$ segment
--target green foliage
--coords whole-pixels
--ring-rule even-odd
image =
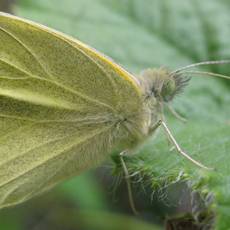
[[[166,66],[173,68],[204,60],[230,59],[229,25],[230,21],[229,14],[230,3],[225,0],[199,0],[184,1],[176,0],[172,1],[166,0],[86,0],[49,1],[43,0],[37,1],[25,0],[20,2],[15,11],[18,15],[29,18],[60,30],[76,37],[108,55],[134,73],[139,73],[143,68]],[[203,78],[204,79],[193,79],[180,97],[176,98],[173,104],[174,108],[188,119],[187,124],[182,124],[170,116],[167,116],[169,125],[180,145],[193,157],[208,166],[215,167],[216,171],[211,172],[202,170],[193,165],[173,151],[171,153],[163,135],[150,139],[140,151],[139,155],[127,161],[130,171],[139,171],[150,178],[153,188],[172,183],[178,179],[178,175],[182,175],[179,179],[186,180],[191,187],[203,194],[210,193],[214,195],[214,201],[211,207],[216,213],[216,225],[218,229],[228,229],[230,225],[229,216],[230,194],[230,157],[229,153],[230,145],[230,95],[229,84],[223,80]],[[209,70],[221,73],[230,73],[230,66],[210,66]]]
[[[106,194],[104,194],[97,181],[92,177],[90,172],[89,172],[74,178],[61,185],[59,189],[60,191],[60,195],[67,197],[74,203],[76,203],[76,205],[80,206],[81,209],[100,210],[105,210],[108,208],[106,203],[106,199],[105,198]]]
[[[85,222],[87,227],[89,227],[89,229],[100,230],[117,230],[121,229],[140,230],[160,230],[161,228],[155,226],[144,222],[133,217],[131,217],[124,215],[114,214],[106,212],[82,212],[78,213],[80,214],[81,221]]]

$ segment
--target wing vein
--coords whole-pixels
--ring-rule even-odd
[[[59,87],[62,89],[66,90],[66,91],[78,96],[79,97],[89,102],[94,104],[95,103],[104,107],[108,108],[112,111],[114,111],[114,109],[110,106],[106,104],[95,99],[93,99],[87,96],[65,86],[60,84],[61,83],[55,82],[55,81],[44,78],[42,78],[38,76],[33,75],[25,70],[19,69],[21,68],[17,66],[2,59],[0,59],[0,61],[5,63],[10,66],[18,70],[22,73],[26,74],[30,78],[46,82],[50,83]],[[17,80],[24,80],[29,78],[17,78]],[[16,78],[9,78],[9,80],[16,80]],[[76,106],[78,105],[76,104],[75,104]]]
[[[34,122],[42,124],[43,123],[71,123],[84,122],[84,124],[102,123],[109,121],[111,121],[111,119],[107,116],[98,116],[100,115],[94,116],[84,116],[86,117],[82,119],[78,119],[60,120],[40,120],[32,119],[25,117],[20,117],[11,115],[3,114],[0,113],[0,117],[4,118],[15,119],[19,120],[26,121]]]
[[[1,30],[13,39],[27,51],[34,59],[39,65],[44,72],[46,73],[47,77],[49,80],[49,82],[53,82],[52,83],[57,85],[60,87],[60,83],[54,80],[54,79],[50,74],[46,68],[42,65],[34,53],[18,38],[10,32],[0,26],[0,30]],[[61,87],[62,87],[70,92],[75,94],[87,100],[104,106],[105,107],[109,108],[109,109],[114,111],[114,109],[110,106],[108,104],[104,103],[80,93],[75,90],[71,89],[70,88],[63,85],[61,85]],[[72,44],[65,39],[62,39],[70,45],[75,48]],[[82,49],[81,52],[85,56],[92,61],[92,59],[87,55],[82,52]],[[96,64],[98,68],[100,68],[101,71],[103,71],[99,64],[95,62],[94,64]],[[112,81],[111,84],[114,85],[114,83],[112,79],[110,78],[108,78]],[[43,79],[43,78],[37,76],[36,77],[36,78]],[[105,72],[106,76],[108,76]],[[58,38],[57,36],[54,37]],[[47,79],[44,78],[46,81]]]
[[[52,79],[52,77],[49,73],[47,69],[42,65],[38,59],[38,57],[34,54],[32,50],[27,47],[22,41],[13,34],[1,26],[0,25],[0,30],[5,33],[18,43],[18,44],[24,48],[24,50],[25,50],[29,53],[40,67],[43,72],[47,75],[47,77]]]
[[[48,163],[50,161],[55,159],[56,158],[60,157],[60,155],[76,146],[85,142],[99,134],[108,130],[112,127],[110,126],[109,126],[99,132],[94,133],[94,134],[87,138],[81,141],[76,144],[72,144],[64,149],[65,150],[60,151],[58,154],[47,159],[43,162],[38,164],[34,167],[23,172],[24,173],[18,174],[12,178],[5,182],[1,184],[0,183],[0,188],[10,183],[23,176],[24,176],[32,171],[37,168],[38,168],[43,165]]]

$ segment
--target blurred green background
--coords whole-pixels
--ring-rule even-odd
[[[229,15],[230,3],[226,0],[186,0],[182,1],[158,0],[69,0],[62,1],[55,0],[0,0],[0,11],[9,12],[41,23],[71,35],[92,46],[109,56],[133,73],[139,73],[143,68],[167,66],[173,69],[196,62],[208,60],[230,59],[230,19]],[[189,191],[182,183],[169,189],[166,200],[158,195],[149,196],[152,192],[147,185],[143,192],[135,192],[135,200],[141,211],[141,217],[134,217],[129,206],[126,185],[119,176],[112,176],[113,162],[109,159],[102,166],[85,173],[62,184],[51,191],[16,207],[0,210],[0,230],[98,230],[102,229],[151,230],[165,228],[166,216],[178,211],[187,211],[191,209],[189,201]],[[198,119],[202,122],[207,119],[217,122],[221,121],[229,126],[230,122],[229,113],[230,96],[228,83],[221,80],[196,79],[184,97],[178,98],[174,105],[179,112],[189,118]],[[230,66],[210,66],[211,71],[221,73],[230,73]],[[180,229],[197,229],[190,225]],[[169,225],[167,229],[176,229]]]

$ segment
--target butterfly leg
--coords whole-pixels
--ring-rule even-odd
[[[124,151],[120,153],[120,158],[122,166],[124,173],[127,186],[129,200],[130,206],[132,210],[135,215],[139,215],[139,214],[135,206],[134,200],[133,197],[132,188],[130,178],[129,172],[124,160],[123,156],[128,152],[126,151]]]
[[[178,153],[179,153],[192,162],[196,165],[204,169],[209,170],[213,170],[215,169],[211,168],[205,166],[199,162],[190,157],[187,153],[183,151],[173,136],[169,129],[164,121],[160,121],[161,124],[169,140],[174,146]]]
[[[149,134],[150,137],[153,133],[154,135],[154,133],[162,124],[162,120],[157,121],[150,129]]]

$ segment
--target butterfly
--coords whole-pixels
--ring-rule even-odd
[[[156,69],[147,69],[138,76],[132,75],[109,58],[92,48],[73,38],[39,24],[5,13],[0,13],[0,152],[0,207],[11,206],[25,201],[40,194],[66,179],[77,175],[91,167],[100,163],[114,148],[121,149],[121,153],[131,150],[155,132],[158,127],[162,126],[168,137],[175,147],[177,151],[197,165],[203,168],[208,168],[196,161],[182,150],[171,133],[164,119],[163,112],[163,107],[174,99],[175,95],[181,92],[190,79],[183,76],[188,68],[209,64],[229,64],[230,61],[203,62],[182,68],[172,72],[164,68]],[[208,76],[217,76],[229,79],[229,76],[204,72],[199,72]],[[190,70],[190,74],[196,73]]]

